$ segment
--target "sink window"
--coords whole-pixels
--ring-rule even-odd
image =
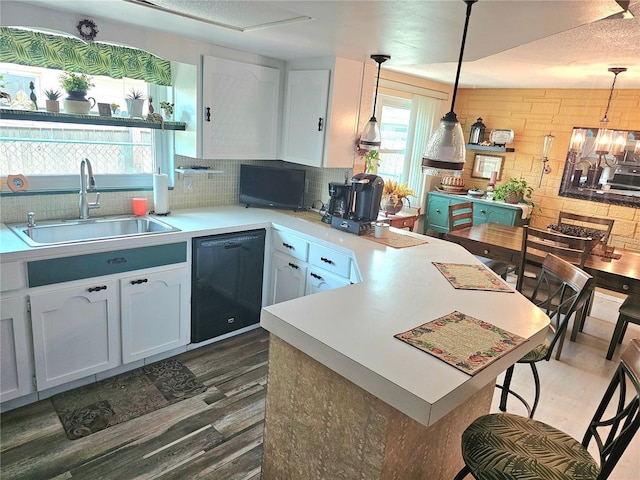
[[[70,123],[0,119],[0,170],[5,174],[23,174],[29,177],[29,191],[77,191],[78,185],[79,164],[82,158],[89,158],[93,165],[99,190],[152,188],[152,174],[159,169],[171,175],[173,167],[173,134],[156,129]],[[38,110],[45,110],[45,90],[59,90],[62,94],[59,100],[62,113],[62,101],[67,95],[60,86],[59,76],[64,71],[40,66],[14,63],[0,63],[2,91],[10,95],[11,101],[3,98],[3,107],[30,110],[30,81],[34,87],[33,92],[37,98]],[[160,101],[172,98],[172,88],[147,82],[143,79],[121,78],[90,74],[94,86],[87,93],[87,98],[91,97],[101,104],[115,105],[109,108],[111,115],[128,118],[126,96],[132,90],[140,91],[145,97],[143,116],[148,114],[148,97],[153,97],[155,111],[161,114]],[[97,102],[89,114],[98,114]],[[37,58],[31,63],[42,63],[47,59]],[[3,39],[8,29],[2,28]],[[46,39],[54,36],[41,34]],[[130,53],[134,49],[125,49]]]

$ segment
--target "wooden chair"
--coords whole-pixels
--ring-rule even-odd
[[[531,279],[535,283],[540,264],[549,252],[581,268],[584,266],[591,245],[589,239],[564,235],[556,232],[540,230],[525,226],[523,230],[522,249],[524,253],[522,265],[518,270],[516,289],[527,296],[527,291],[531,292],[531,287],[527,288],[525,279]]]
[[[463,202],[454,205],[450,205],[448,210],[449,218],[449,230],[453,231],[473,226],[473,202]],[[512,268],[512,266],[507,263],[483,257],[476,256],[481,262],[495,273],[505,279]]]
[[[619,315],[609,347],[608,351],[606,356],[607,360],[611,360],[617,344],[621,344],[623,340],[628,324],[632,323],[640,325],[640,297],[629,295],[622,304],[619,309]]]
[[[547,254],[544,260],[533,291],[529,299],[549,316],[551,322],[550,329],[554,332],[552,337],[536,347],[518,361],[519,364],[529,364],[533,375],[535,387],[535,395],[534,402],[531,407],[523,397],[510,389],[514,369],[514,365],[508,368],[502,385],[495,385],[502,390],[499,409],[505,412],[508,395],[512,395],[519,399],[526,407],[531,419],[534,415],[539,401],[540,391],[539,377],[536,366],[537,362],[549,360],[556,345],[559,345],[555,359],[559,359],[568,323],[572,315],[581,308],[589,296],[593,283],[593,277],[574,265],[552,254]]]
[[[477,418],[462,434],[462,454],[465,465],[455,478],[461,480],[470,473],[477,479],[533,479],[585,478],[607,480],[640,426],[640,339],[633,339],[622,355],[620,363],[588,427],[581,443],[559,430],[542,422],[511,414],[490,414]],[[592,438],[595,442],[599,456],[599,463],[587,451]]]
[[[612,229],[614,223],[614,219],[608,219],[588,216],[559,211],[558,225],[571,226],[578,226],[593,230],[597,230],[603,233],[601,241],[606,244],[608,242]]]

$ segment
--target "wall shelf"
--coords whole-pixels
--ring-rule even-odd
[[[9,120],[17,120],[43,122],[51,122],[77,124],[128,127],[171,130],[182,131],[186,130],[186,123],[180,122],[150,122],[142,119],[138,119],[119,117],[110,117],[94,115],[83,115],[37,111],[5,109],[0,109],[0,119]]]
[[[466,144],[465,147],[469,150],[483,151],[498,152],[503,152],[501,153],[510,152],[514,152],[516,149],[512,148],[497,146],[488,146],[473,144]]]

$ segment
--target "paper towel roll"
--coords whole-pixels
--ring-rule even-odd
[[[164,214],[168,213],[168,176],[165,174],[154,174],[153,181],[153,189],[154,211],[157,214]]]

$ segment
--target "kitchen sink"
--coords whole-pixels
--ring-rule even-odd
[[[30,227],[25,223],[8,225],[8,227],[30,246],[43,246],[67,243],[76,243],[91,240],[106,239],[181,231],[150,216],[129,216],[127,217],[108,217],[83,220],[66,220],[38,222],[36,226]]]

